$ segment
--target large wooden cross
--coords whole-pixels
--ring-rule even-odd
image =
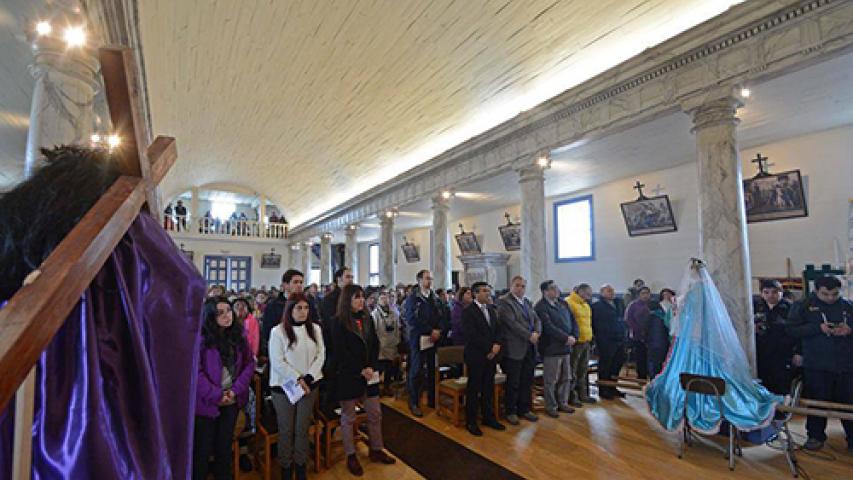
[[[30,283],[21,287],[0,313],[0,409],[4,409],[17,390],[20,400],[31,398],[34,385],[34,365],[143,207],[154,213],[160,213],[155,191],[156,187],[177,159],[175,138],[157,137],[152,144],[147,145],[133,51],[127,48],[101,48],[99,54],[106,96],[114,129],[122,141],[116,153],[121,175],[30,277]],[[31,424],[33,407],[31,400],[16,404],[16,417],[29,415]],[[16,424],[15,440],[17,449],[20,435],[32,436],[29,431],[21,432]],[[29,478],[23,471],[16,469],[12,476]],[[22,467],[29,471],[29,461],[21,461]],[[30,451],[22,452],[28,459]]]

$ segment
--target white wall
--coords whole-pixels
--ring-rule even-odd
[[[610,282],[621,292],[636,278],[641,277],[656,290],[666,286],[677,287],[688,259],[699,254],[697,190],[698,184],[695,161],[671,168],[619,180],[588,189],[546,199],[546,251],[549,276],[565,289],[582,282],[595,286]],[[849,152],[853,152],[853,126],[812,134],[742,151],[743,172],[746,178],[754,176],[755,166],[750,161],[758,151],[771,160],[771,173],[799,168],[804,178],[809,213],[808,217],[749,224],[748,229],[753,277],[786,275],[786,259],[791,258],[793,275],[798,276],[806,264],[838,263],[835,244],[846,245],[848,197],[853,196],[853,162]],[[593,262],[556,263],[554,259],[553,204],[558,201],[590,194],[593,196],[596,258]],[[638,237],[628,237],[619,203],[635,200],[637,192],[631,188],[637,178],[647,185],[646,194],[659,184],[669,196],[678,228],[676,232]],[[458,232],[457,224],[462,222],[466,230],[476,232],[484,252],[505,252],[497,227],[505,223],[504,212],[508,211],[514,218],[519,215],[520,205],[514,205],[471,217],[449,219],[453,235]],[[410,283],[418,269],[430,266],[429,231],[424,228],[397,233],[398,248],[404,234],[421,247],[421,263],[406,264],[400,251],[397,267],[398,282]],[[360,244],[360,282],[367,284],[367,242]],[[509,276],[520,273],[519,252],[510,252]],[[462,270],[457,244],[452,238],[453,270]]]
[[[396,252],[395,250],[396,270],[396,275],[397,283],[410,284],[416,283],[416,276],[418,271],[430,268],[431,248],[431,232],[430,228],[420,228],[401,232],[395,232]],[[420,255],[420,259],[418,262],[408,263],[401,247],[404,243],[402,239],[404,235],[410,243],[417,245]]]
[[[217,239],[195,238],[191,239],[183,238],[174,238],[175,242],[179,247],[183,242],[185,250],[194,251],[194,265],[203,275],[204,255],[252,256],[251,287],[259,287],[265,284],[267,288],[273,286],[279,287],[281,281],[281,276],[288,267],[290,251],[286,243],[281,243],[242,241],[225,241]],[[275,253],[282,255],[281,269],[260,269],[261,254],[270,253],[270,248],[275,248]]]

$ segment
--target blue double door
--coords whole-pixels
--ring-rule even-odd
[[[208,287],[215,285],[223,285],[228,289],[233,290],[237,292],[247,290],[251,287],[251,275],[252,259],[248,256],[214,256],[206,255],[204,259],[204,276],[207,283]]]

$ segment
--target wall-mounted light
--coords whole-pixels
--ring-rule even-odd
[[[295,244],[290,246],[291,250],[296,251],[300,250],[300,246],[297,244]]]
[[[121,138],[118,134],[114,133],[107,135],[105,135],[94,133],[90,137],[90,145],[94,148],[102,148],[111,151],[117,148],[121,145]]]
[[[448,189],[441,192],[441,197],[446,200],[447,200],[456,196],[454,191],[452,189]]]
[[[347,230],[351,231],[355,231],[357,229],[357,225],[353,224],[347,226]]]
[[[546,154],[541,154],[537,160],[537,164],[540,168],[545,169],[549,168],[551,164],[551,160],[549,156]]]
[[[331,240],[333,237],[332,233],[324,233],[322,236],[322,238],[327,240]]]
[[[44,36],[49,35],[52,31],[52,27],[49,21],[40,21],[36,23],[35,31],[38,36]]]
[[[84,28],[81,24],[77,26],[70,26],[66,27],[63,33],[63,39],[65,42],[67,48],[76,48],[83,47],[86,42],[86,33]]]
[[[742,87],[740,91],[740,95],[744,98],[749,98],[751,94],[751,90],[747,87]]]

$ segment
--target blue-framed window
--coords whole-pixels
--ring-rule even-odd
[[[209,288],[211,285],[224,285],[226,289],[232,289],[238,292],[248,290],[251,286],[251,276],[252,258],[247,256],[216,256],[206,255],[204,258],[204,276]]]
[[[554,226],[555,238],[554,249],[556,262],[590,261],[595,259],[595,249],[593,203],[593,195],[588,195],[554,203]]]
[[[371,244],[368,248],[368,260],[369,267],[368,284],[372,286],[379,286],[380,277],[379,258],[379,244]]]

